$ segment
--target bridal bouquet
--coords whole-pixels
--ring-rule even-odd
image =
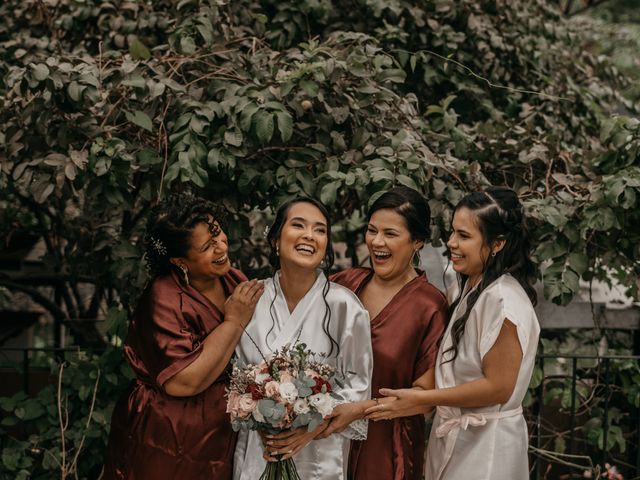
[[[271,359],[266,359],[258,365],[234,366],[227,394],[227,411],[230,415],[233,430],[260,430],[273,434],[302,427],[312,431],[331,413],[333,408],[332,393],[337,386],[343,385],[334,368],[315,360],[316,355],[306,348],[305,344],[288,345],[276,352]],[[275,462],[268,462],[260,480],[298,480],[299,478],[293,459],[288,459]]]

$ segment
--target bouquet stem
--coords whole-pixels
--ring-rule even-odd
[[[290,458],[285,460],[280,460],[276,462],[268,462],[265,469],[260,478],[260,480],[301,480],[299,476],[293,459]]]

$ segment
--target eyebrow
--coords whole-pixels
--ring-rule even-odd
[[[213,239],[213,235],[211,235],[208,240],[203,243],[200,248],[200,251],[202,251],[206,248],[208,244],[210,244]]]
[[[370,222],[367,226],[367,228],[372,228],[377,230],[381,230],[385,232],[401,233],[400,232],[400,231],[392,227],[386,228],[379,229],[381,228],[379,228],[375,225],[371,223]]]
[[[294,217],[289,220],[290,221],[300,221],[304,223],[307,223],[307,220],[303,217]],[[315,222],[314,225],[326,227],[326,223],[322,222]]]

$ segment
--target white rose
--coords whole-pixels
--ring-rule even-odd
[[[252,414],[253,418],[258,422],[260,422],[264,423],[265,421],[264,415],[260,412],[259,408],[259,404],[253,411]]]
[[[318,393],[308,397],[309,404],[313,407],[324,417],[325,417],[331,414],[333,409],[331,396],[328,394]]]
[[[310,409],[308,404],[306,400],[304,399],[299,399],[294,402],[293,408],[294,412],[299,415],[309,413]]]
[[[279,385],[280,396],[287,402],[292,403],[298,398],[298,393],[297,389],[293,383],[289,382],[284,382]]]
[[[270,378],[270,375],[266,373],[260,373],[255,376],[255,383],[259,385],[262,385],[266,380]]]

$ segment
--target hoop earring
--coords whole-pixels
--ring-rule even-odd
[[[186,286],[189,286],[190,282],[189,283],[188,271],[187,267],[183,265],[180,265],[178,266],[182,272],[184,283],[185,281]]]
[[[492,257],[496,257],[497,253],[498,252],[493,251],[491,255]]]

